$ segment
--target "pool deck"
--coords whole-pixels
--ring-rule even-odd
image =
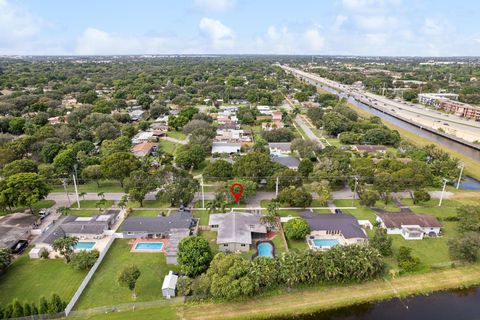
[[[132,245],[130,252],[143,253],[165,253],[165,250],[169,242],[168,239],[161,239],[157,238],[159,239],[133,239],[128,242]],[[148,242],[155,243],[159,243],[159,242],[163,243],[162,249],[158,250],[139,250],[135,249],[137,243],[146,243]]]

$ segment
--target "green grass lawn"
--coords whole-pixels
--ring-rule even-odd
[[[170,141],[162,140],[159,143],[159,145],[163,151],[164,150],[166,153],[173,154],[174,154],[178,144]]]
[[[282,253],[287,251],[286,250],[284,243],[280,234],[277,234],[272,240],[273,243],[275,247],[275,255],[278,256],[282,254]]]
[[[179,131],[168,131],[167,134],[167,136],[178,140],[184,140],[186,139],[186,135],[183,132]]]
[[[100,199],[98,200],[80,200],[80,208],[97,208],[97,203]],[[105,204],[102,205],[102,208],[107,208],[111,207],[114,203],[114,201],[112,200],[107,200],[106,199]],[[72,202],[71,208],[77,208],[77,204],[75,200],[74,202]]]
[[[290,251],[303,251],[308,249],[308,246],[305,240],[295,240],[287,239],[287,243]]]
[[[103,192],[124,192],[123,188],[121,187],[119,182],[114,180],[104,180],[100,182],[100,186],[99,188],[95,182],[91,182],[84,184],[78,185],[78,192],[92,192],[96,193]],[[51,192],[65,192],[63,186],[55,186]],[[75,192],[74,185],[68,185],[66,189],[70,192]]]
[[[161,199],[158,199],[154,200],[144,200],[143,203],[143,208],[168,208],[170,207],[170,203],[168,202],[166,202]],[[127,207],[134,208],[139,208],[140,206],[140,202],[130,201],[127,206]]]
[[[202,174],[204,169],[208,165],[209,161],[205,160],[201,163],[200,163],[199,167],[195,169],[193,169],[191,173],[193,176],[197,176]],[[200,189],[199,191],[201,191]]]
[[[70,209],[69,214],[77,216],[81,216],[86,217],[100,214],[102,212],[98,210],[71,210]]]
[[[160,253],[130,253],[131,245],[128,244],[128,239],[116,239],[104,260],[95,274],[75,307],[77,309],[86,309],[101,306],[112,306],[117,304],[126,303],[137,301],[147,301],[163,299],[161,289],[164,277],[170,270],[178,271],[178,266],[166,264],[166,260],[164,255]],[[126,288],[119,285],[117,279],[118,275],[124,267],[134,264],[141,269],[141,275],[136,285],[137,299],[134,300],[130,291]]]
[[[152,320],[170,320],[181,319],[176,313],[176,308],[173,306],[161,306],[163,307],[142,310],[132,311],[119,312],[104,314],[99,314],[90,316],[82,317],[76,317],[73,319],[80,320],[129,320],[133,319]]]
[[[56,204],[54,200],[42,200],[32,205],[32,208],[34,212],[36,212],[40,209],[45,208],[49,208]],[[0,210],[0,216],[15,212],[22,212],[28,209],[29,211],[29,208],[13,208],[11,212],[3,210]]]
[[[367,207],[363,206],[360,205],[358,200],[354,200],[354,206],[356,206],[356,209],[345,210],[341,210],[354,216],[358,219],[361,220],[368,220],[372,223],[374,223],[376,218],[376,212],[371,209]],[[336,206],[343,207],[348,207],[352,206],[352,201],[348,199],[341,199],[339,200],[335,200],[334,202]]]
[[[219,247],[217,243],[216,242],[217,236],[217,232],[213,231],[199,231],[199,233],[198,235],[205,239],[209,242],[211,250],[214,255],[219,252]]]
[[[62,299],[68,302],[75,292],[85,276],[86,272],[77,271],[67,265],[62,259],[36,260],[31,260],[26,252],[15,261],[7,271],[0,278],[0,304],[4,305],[11,302],[13,298],[18,298],[21,302],[26,301],[38,303],[39,299],[44,295],[48,300],[53,293],[59,294]]]
[[[404,246],[412,248],[412,255],[418,257],[421,262],[421,271],[427,271],[431,270],[432,266],[439,265],[447,265],[451,260],[448,247],[448,241],[458,236],[457,226],[457,222],[450,222],[442,221],[443,229],[444,236],[437,238],[425,238],[422,240],[405,240],[401,235],[391,235],[394,253],[394,256],[400,246]],[[396,262],[394,258],[390,258],[386,260],[390,267],[397,267]]]
[[[400,208],[396,206],[394,202],[393,201],[389,201],[386,205],[383,200],[380,200],[376,202],[375,207],[379,208],[379,209],[390,212],[400,212]]]
[[[209,215],[208,210],[195,210],[191,212],[193,212],[193,216],[200,219],[200,225],[208,225],[209,217]]]

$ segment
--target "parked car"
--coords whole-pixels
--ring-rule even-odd
[[[29,243],[28,242],[27,240],[19,240],[10,248],[12,253],[15,254],[20,254],[27,248]]]
[[[51,213],[50,210],[46,209],[40,209],[39,214],[40,219],[42,219],[42,220],[47,217]]]

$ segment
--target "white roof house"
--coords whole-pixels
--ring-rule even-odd
[[[154,133],[153,131],[141,131],[131,139],[132,144],[139,144],[139,143],[148,141],[155,140]]]
[[[217,142],[213,142],[212,147],[212,154],[217,153],[226,153],[228,154],[239,153],[241,149],[241,144],[239,143],[233,143]]]
[[[169,273],[165,276],[162,287],[162,292],[163,296],[170,300],[171,297],[175,297],[176,293],[176,284],[178,280],[178,276],[174,274],[173,275],[173,271],[169,271]]]

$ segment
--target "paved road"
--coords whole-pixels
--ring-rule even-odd
[[[285,66],[281,66],[286,70],[298,76],[309,79],[316,83],[323,84],[349,95],[360,101],[368,104],[372,104],[398,114],[412,122],[416,123],[425,127],[429,127],[437,130],[440,128],[446,132],[468,141],[474,141],[480,139],[480,123],[461,117],[451,114],[442,113],[435,110],[429,109],[422,105],[409,103],[402,101],[397,101],[356,88],[327,79],[314,74],[305,72],[301,70]]]
[[[297,115],[297,116],[294,120],[297,125],[303,130],[309,139],[318,143],[323,150],[324,146],[319,137],[314,133],[313,132],[305,122],[300,115]]]

